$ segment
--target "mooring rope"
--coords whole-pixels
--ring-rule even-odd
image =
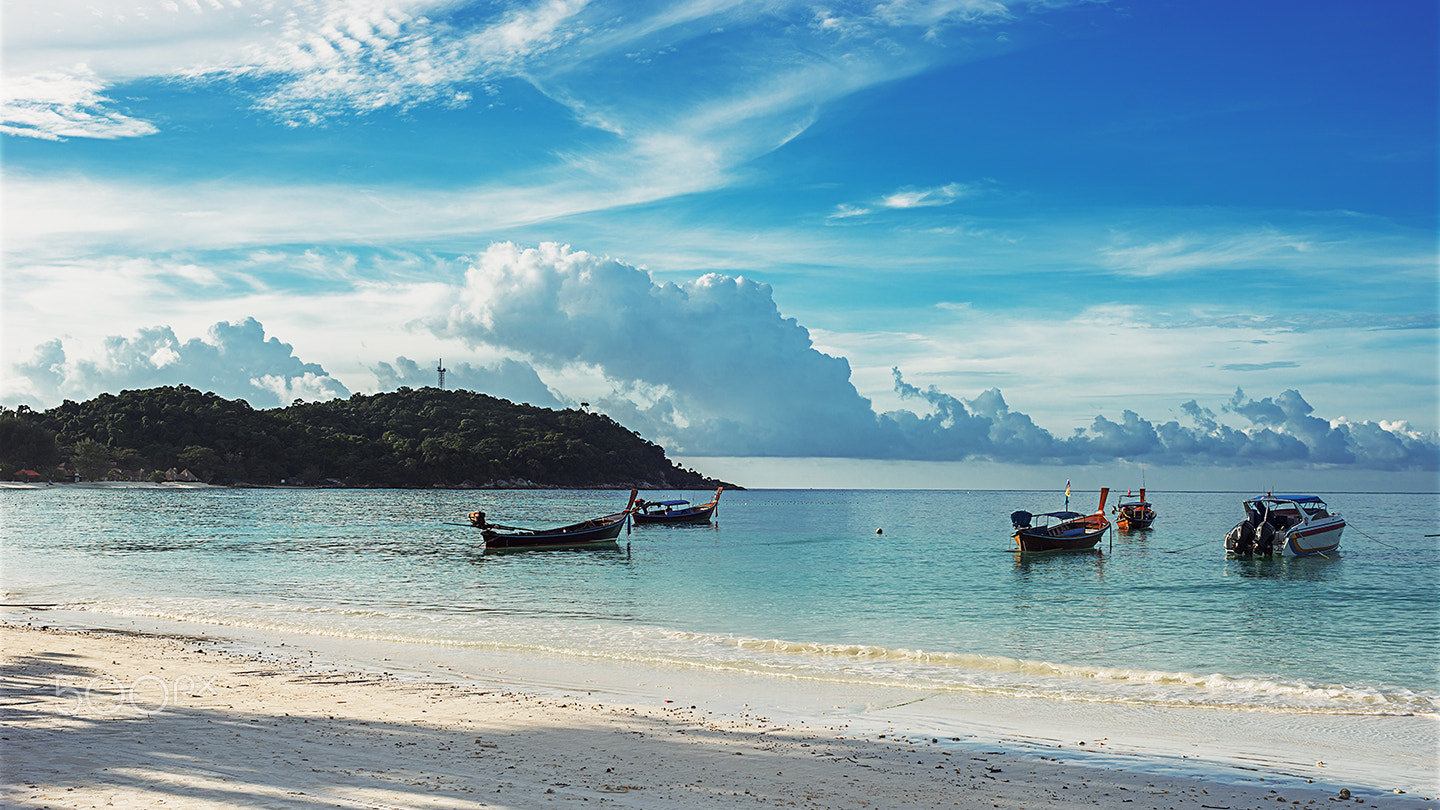
[[[1212,538],[1182,549],[1164,551],[1164,553],[1177,553],[1191,549],[1214,542],[1213,538]]]
[[[1347,524],[1347,526],[1355,532],[1360,534],[1375,542],[1392,549],[1397,550],[1405,550],[1379,540],[1354,527]]]

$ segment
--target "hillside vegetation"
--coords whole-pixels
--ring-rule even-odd
[[[211,483],[292,484],[413,487],[432,486],[690,489],[715,487],[721,483],[673,464],[659,447],[603,415],[573,409],[558,411],[514,403],[475,392],[423,388],[255,411],[248,403],[181,386],[105,394],[83,403],[68,401],[48,411],[0,410],[0,468],[8,479],[23,467],[58,478],[77,471],[86,479],[117,477],[157,480],[168,470],[186,470]]]

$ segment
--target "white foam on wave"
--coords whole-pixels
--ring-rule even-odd
[[[610,624],[471,613],[446,615],[400,609],[346,608],[200,600],[128,600],[75,606],[122,615],[331,637],[524,652],[830,682],[1101,703],[1332,714],[1440,716],[1440,694],[1383,686],[1316,684],[1281,679],[1108,667],[989,655],[850,644],[827,644],[673,630],[632,624]]]

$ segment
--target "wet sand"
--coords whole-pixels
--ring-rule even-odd
[[[957,746],[943,739],[851,734],[829,727],[676,701],[548,689],[527,691],[499,681],[404,677],[329,665],[302,649],[242,653],[216,637],[41,628],[44,612],[4,617],[15,624],[0,626],[3,655],[3,756],[5,804],[16,807],[530,808],[541,807],[717,808],[722,807],[1218,808],[1222,810],[1290,806],[1437,807],[1421,796],[1354,787],[1347,797],[1333,784],[1230,783],[1099,767],[1079,751],[1019,751],[1007,744]]]

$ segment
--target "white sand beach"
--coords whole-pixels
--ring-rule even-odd
[[[727,807],[1208,808],[1212,810],[1290,806],[1429,808],[1438,804],[1418,794],[1258,776],[1251,784],[1182,775],[1169,776],[1112,767],[1075,746],[1027,750],[997,739],[964,746],[938,737],[850,732],[842,726],[779,720],[746,710],[725,711],[640,688],[631,696],[590,689],[520,689],[500,678],[398,675],[338,667],[301,646],[241,652],[221,637],[118,632],[112,629],[63,629],[46,623],[47,612],[11,608],[2,627],[4,723],[0,737],[6,805],[16,807],[530,808],[549,807],[712,808]]]

